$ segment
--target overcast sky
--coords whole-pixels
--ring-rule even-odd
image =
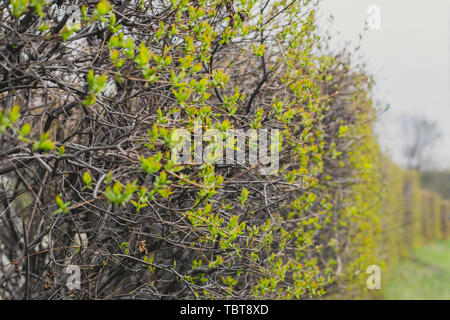
[[[334,21],[330,30],[336,37],[332,47],[341,47],[349,40],[355,48],[359,41],[359,35],[363,30],[368,15],[366,11],[369,6],[376,5],[381,9],[381,29],[367,31],[362,39],[359,53],[366,57],[368,67],[377,79],[376,98],[391,105],[391,109],[381,117],[377,126],[377,130],[383,150],[391,155],[397,163],[404,163],[399,150],[402,146],[401,127],[401,120],[404,115],[416,114],[438,122],[443,135],[435,149],[434,162],[441,167],[450,168],[450,67],[449,63],[450,57],[449,45],[450,41],[450,0],[441,0],[323,0],[320,6],[323,17],[334,15]]]

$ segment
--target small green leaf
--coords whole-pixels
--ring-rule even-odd
[[[23,136],[27,136],[30,132],[31,131],[31,127],[30,124],[26,123],[21,127],[20,132],[20,134]]]
[[[53,212],[55,214],[61,213],[66,213],[69,211],[68,208],[68,206],[72,203],[70,202],[64,202],[61,197],[61,194],[60,194],[55,197],[56,203],[59,209]]]
[[[13,123],[19,119],[20,115],[20,107],[18,105],[14,105],[11,110],[9,114],[9,119],[11,123]]]

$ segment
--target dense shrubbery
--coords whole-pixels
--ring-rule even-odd
[[[351,67],[348,55],[326,53],[315,29],[315,4],[310,1],[203,0],[141,1],[26,1],[16,0],[2,6],[0,57],[1,140],[0,171],[2,178],[0,227],[0,292],[4,298],[233,298],[312,298],[324,296],[359,296],[365,285],[367,265],[383,263],[379,244],[385,236],[392,242],[400,241],[382,233],[386,217],[393,218],[382,210],[379,151],[371,129],[375,113],[370,100],[371,79],[356,67]],[[203,130],[214,128],[221,132],[232,129],[281,129],[280,169],[277,175],[262,175],[258,165],[224,164],[177,164],[170,161],[175,129],[190,129],[199,121]],[[82,290],[68,291],[63,270],[68,265],[81,266]],[[71,14],[75,7],[81,12],[77,19]]]
[[[419,173],[414,171],[405,171],[387,159],[383,159],[384,166],[382,170],[385,174],[386,188],[386,199],[383,203],[384,207],[384,216],[383,220],[386,225],[383,229],[385,260],[394,260],[399,257],[407,255],[407,248],[416,248],[421,245],[437,240],[447,239],[450,235],[448,227],[450,226],[450,202],[441,198],[438,194],[422,189],[421,189]]]

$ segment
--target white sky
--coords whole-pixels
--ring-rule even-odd
[[[321,0],[320,8],[324,19],[331,14],[335,17],[331,28],[326,28],[336,37],[332,47],[343,47],[346,41],[350,41],[354,48],[359,44],[359,34],[363,31],[365,21],[368,17],[366,10],[371,5],[378,5],[381,10],[381,30],[368,30],[364,35],[359,52],[368,63],[368,68],[377,81],[376,98],[391,105],[391,109],[381,117],[377,126],[377,130],[383,150],[391,155],[396,162],[403,164],[400,149],[402,145],[401,130],[401,118],[405,115],[419,115],[438,122],[443,135],[435,149],[433,159],[435,164],[441,167],[450,168],[450,83],[449,79],[450,69],[449,61],[450,57],[449,45],[450,41],[450,0]]]

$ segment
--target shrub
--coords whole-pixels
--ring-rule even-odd
[[[316,3],[308,0],[269,2],[250,0],[109,1],[92,2],[15,1],[3,12],[0,24],[2,29],[0,95],[2,100],[0,174],[5,179],[2,188],[0,242],[3,262],[0,266],[0,281],[4,298],[190,298],[280,298],[316,298],[324,295],[359,294],[368,264],[381,264],[378,247],[381,233],[379,151],[371,129],[375,114],[370,95],[373,80],[352,64],[348,53],[329,54],[315,27]],[[235,163],[173,163],[171,154],[178,140],[174,132],[178,129],[193,130],[198,122],[202,130],[215,129],[221,133],[234,129],[281,130],[279,168],[276,175],[263,174],[261,161],[254,165]],[[82,289],[70,291],[66,286],[64,267],[75,264],[81,268]],[[196,146],[191,147],[198,157]]]

